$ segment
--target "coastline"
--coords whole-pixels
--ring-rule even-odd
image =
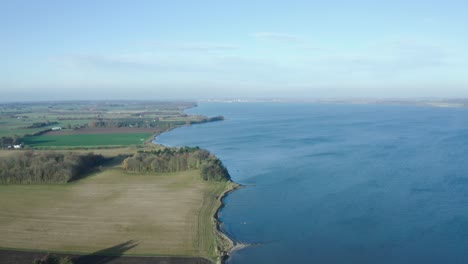
[[[116,263],[124,263],[142,258],[143,263],[151,258],[153,261],[161,259],[164,263],[167,259],[184,259],[184,263],[206,263],[224,263],[232,252],[243,247],[243,244],[235,241],[222,231],[223,223],[219,220],[220,212],[225,205],[223,201],[227,195],[242,186],[229,179],[226,178],[217,185],[217,189],[211,194],[209,206],[206,207],[204,218],[197,223],[203,223],[205,232],[209,234],[208,247],[199,247],[205,249],[197,254],[200,256],[184,255],[159,255],[121,254],[111,255],[114,253],[100,252],[89,253],[87,252],[49,251],[29,249],[0,248],[0,264],[7,258],[7,262],[22,263],[19,259],[20,257],[28,263],[32,263],[32,258],[40,257],[48,253],[65,256],[67,255],[75,259],[87,258],[92,255],[93,257],[98,256],[108,257],[119,258]],[[157,151],[162,148],[173,148],[157,142],[158,136],[175,128],[190,126],[194,124],[224,120],[218,117],[212,118],[206,118],[200,123],[188,122],[182,125],[178,125],[155,129],[151,128],[145,128],[148,133],[144,136],[152,135],[139,144],[126,146],[114,145],[116,146],[80,146],[74,147],[64,146],[63,148],[57,147],[44,147],[44,149],[59,150],[59,151],[66,150],[75,151],[79,153],[84,152],[80,149],[91,151],[103,152],[101,149],[106,149],[104,152],[113,157],[121,158],[127,156],[131,153],[142,151],[148,149]],[[14,257],[16,261],[11,261],[10,257]],[[122,131],[122,135],[130,131]],[[180,263],[176,260],[175,262],[169,261],[171,263]],[[42,148],[37,150],[42,152]],[[197,107],[193,106],[186,109]]]
[[[229,258],[232,253],[249,245],[236,241],[223,232],[221,228],[222,223],[219,219],[219,214],[221,210],[225,205],[223,201],[226,196],[244,186],[231,180],[228,181],[226,187],[222,193],[218,196],[217,201],[217,206],[212,209],[214,209],[214,213],[212,217],[214,231],[216,239],[216,245],[215,252],[217,256],[217,260],[216,263],[220,264],[224,264],[227,259]],[[173,130],[179,127],[173,127],[163,131],[156,133],[149,139],[145,143],[150,143],[154,145],[158,145],[168,147],[164,145],[156,142],[158,136],[164,133]],[[184,126],[189,126],[193,124],[188,124]]]
[[[221,210],[225,205],[223,201],[226,196],[243,186],[230,180],[229,184],[223,192],[218,198],[218,204],[216,208],[215,212],[213,216],[214,230],[217,240],[217,246],[215,249],[217,256],[218,254],[218,259],[217,263],[222,264],[228,259],[233,252],[247,246],[235,240],[230,237],[226,233],[222,231],[221,226],[222,222],[219,219],[219,214]]]

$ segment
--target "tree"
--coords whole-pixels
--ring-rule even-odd
[[[101,155],[96,155],[92,153],[85,154],[46,152],[41,152],[25,151],[9,157],[0,158],[0,184],[20,183],[64,183],[78,179],[86,172],[100,165],[106,159]]]
[[[201,175],[204,180],[213,181],[226,181],[230,179],[229,173],[220,160],[209,152],[202,149],[185,147],[183,148],[165,148],[162,150],[155,150],[147,152],[140,151],[132,156],[127,158],[121,163],[124,170],[140,172],[147,172],[162,173],[183,171],[195,169],[201,169]]]

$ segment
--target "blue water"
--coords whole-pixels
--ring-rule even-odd
[[[224,115],[227,120],[176,129],[158,137],[157,142],[169,145],[196,145],[213,151],[228,168],[233,180],[246,186],[227,196],[221,215],[225,231],[236,240],[254,245],[236,252],[228,262],[232,264],[280,263],[468,263],[468,109],[416,107],[409,106],[248,103],[240,104],[206,103],[188,111],[210,116]]]

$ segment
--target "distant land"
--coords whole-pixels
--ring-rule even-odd
[[[416,105],[421,106],[444,107],[461,108],[468,107],[468,98],[438,99],[376,99],[356,98],[350,99],[342,98],[310,99],[282,99],[278,98],[274,99],[263,99],[207,99],[199,100],[199,102],[214,102],[237,103],[264,102],[298,103],[319,103],[342,104],[379,104],[402,105]]]

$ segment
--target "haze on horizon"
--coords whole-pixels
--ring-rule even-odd
[[[115,99],[186,99],[278,97],[289,98],[346,97],[468,97],[468,38],[465,27],[468,23],[468,3],[464,1],[362,1],[197,1],[2,1],[0,20],[0,77],[1,101],[38,100]]]

